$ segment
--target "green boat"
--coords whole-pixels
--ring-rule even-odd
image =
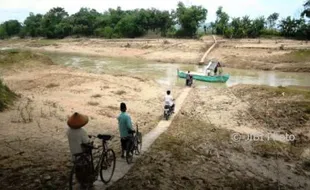
[[[224,83],[229,79],[230,75],[228,74],[212,76],[208,76],[201,73],[190,72],[192,73],[190,73],[193,77],[193,79],[201,81],[210,82],[219,82]],[[183,71],[181,71],[177,70],[178,77],[182,78],[186,78],[187,76],[187,72]]]

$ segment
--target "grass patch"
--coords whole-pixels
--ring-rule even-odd
[[[107,106],[107,108],[114,110],[119,110],[121,108],[114,106]]]
[[[285,56],[280,56],[283,57],[279,59],[282,59],[283,61],[290,62],[308,62],[310,59],[310,50],[296,50],[298,51],[293,51],[284,55]]]
[[[98,106],[100,104],[98,102],[90,101],[89,100],[88,105],[94,106]]]
[[[60,86],[58,85],[60,84],[51,83],[47,85],[46,88],[52,88]]]
[[[45,39],[40,39],[42,40],[37,40],[33,41],[28,44],[29,47],[40,47],[54,45],[52,46],[57,46],[57,40]]]
[[[310,160],[306,160],[308,161],[304,161],[302,165],[305,170],[310,171]]]
[[[8,88],[2,81],[1,79],[0,82],[0,111],[2,111],[6,108],[13,103],[13,102],[17,97],[17,95]]]
[[[99,98],[103,96],[100,94],[95,94],[90,97],[95,98]]]
[[[119,90],[115,92],[114,93],[118,95],[122,95],[126,93],[127,92],[123,90]]]
[[[0,66],[9,66],[14,64],[25,65],[25,63],[30,62],[28,61],[38,62],[51,65],[52,64],[53,64],[52,60],[48,57],[42,54],[36,53],[34,53],[30,51],[24,51],[16,49],[12,49],[8,50],[4,50],[0,51]]]
[[[270,87],[264,87],[268,89],[267,90],[276,92],[278,96],[279,95],[283,93],[283,91],[285,95],[292,95],[290,96],[297,95],[303,95],[305,98],[310,99],[310,87],[309,89],[305,88],[300,88],[296,86],[297,87],[285,87],[279,86],[278,88]]]

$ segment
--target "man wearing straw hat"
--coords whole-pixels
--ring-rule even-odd
[[[85,144],[90,142],[90,140],[87,133],[85,129],[81,128],[84,126],[88,123],[88,117],[85,115],[80,114],[76,112],[68,119],[67,124],[69,127],[67,134],[69,143],[70,151],[73,158],[73,155],[78,153],[82,153],[83,151],[81,144]]]

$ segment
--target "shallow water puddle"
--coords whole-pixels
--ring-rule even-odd
[[[52,59],[56,63],[80,68],[93,73],[121,74],[145,77],[151,78],[161,84],[170,86],[175,85],[181,86],[185,83],[184,79],[177,78],[177,69],[184,70],[188,70],[198,72],[203,72],[203,66],[187,64],[155,63],[155,62],[137,59],[117,58],[119,59],[80,55],[61,54],[53,53],[47,53]],[[225,87],[240,84],[253,84],[275,86],[286,86],[290,85],[305,86],[310,86],[310,77],[309,73],[301,73],[270,71],[244,70],[240,69],[224,68],[224,73],[227,73],[231,75],[230,79],[224,84],[218,84],[195,81],[194,85],[200,88],[204,88],[209,85],[214,85],[220,87]]]

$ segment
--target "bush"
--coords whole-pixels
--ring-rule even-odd
[[[26,28],[22,28],[22,29],[19,34],[18,36],[22,39],[24,39],[26,37],[27,33],[25,29]]]
[[[112,27],[106,26],[108,27],[100,28],[96,29],[95,31],[95,35],[99,37],[102,37],[110,39],[114,36],[113,35],[114,31]]]
[[[175,37],[176,33],[176,29],[173,27],[169,29],[168,30],[166,34],[166,37],[173,38]]]
[[[8,37],[7,33],[3,25],[0,25],[0,39],[4,39]]]
[[[262,29],[261,35],[264,37],[272,37],[277,36],[275,37],[281,36],[281,33],[278,31],[274,29],[264,29],[263,31]]]
[[[1,79],[0,82],[0,111],[3,111],[6,107],[7,109],[8,105],[12,104],[13,102],[17,97],[17,95],[8,88],[2,81]]]

